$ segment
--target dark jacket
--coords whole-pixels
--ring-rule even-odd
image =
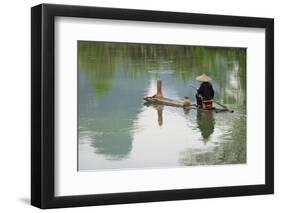
[[[197,94],[202,96],[204,100],[209,100],[214,98],[214,91],[212,86],[211,83],[207,82],[203,82],[200,86],[197,92]]]

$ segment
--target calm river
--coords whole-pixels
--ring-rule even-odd
[[[246,49],[236,48],[219,48],[167,45],[112,43],[78,41],[78,48],[78,114],[78,171],[91,170],[160,168],[203,165],[239,164],[246,163]],[[195,103],[194,91],[190,85],[198,87],[200,83],[195,80],[196,76],[205,73],[213,78],[212,82],[215,92],[215,99],[233,109],[234,113],[201,112],[193,109],[186,111],[181,108],[165,106],[150,106],[144,104],[143,97],[155,94],[156,90],[156,78],[162,79],[164,96],[177,99],[187,96]]]

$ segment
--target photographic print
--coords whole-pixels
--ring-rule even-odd
[[[78,170],[83,171],[162,168],[234,164],[245,164],[247,151],[246,130],[246,48],[218,47],[178,45],[84,41],[77,41],[78,69]]]
[[[31,8],[31,204],[42,209],[85,206],[211,198],[268,194],[274,194],[274,19],[270,18],[160,11],[50,4],[40,4]]]

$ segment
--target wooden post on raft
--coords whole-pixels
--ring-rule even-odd
[[[162,80],[158,79],[157,80],[157,91],[156,96],[159,98],[163,98],[162,87]]]

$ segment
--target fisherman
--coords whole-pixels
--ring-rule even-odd
[[[196,77],[196,81],[197,80],[201,82],[202,82],[200,86],[197,90],[196,98],[197,102],[197,106],[202,108],[202,101],[206,101],[211,100],[214,98],[214,91],[211,83],[210,82],[212,79],[208,76],[204,74],[201,75]]]

